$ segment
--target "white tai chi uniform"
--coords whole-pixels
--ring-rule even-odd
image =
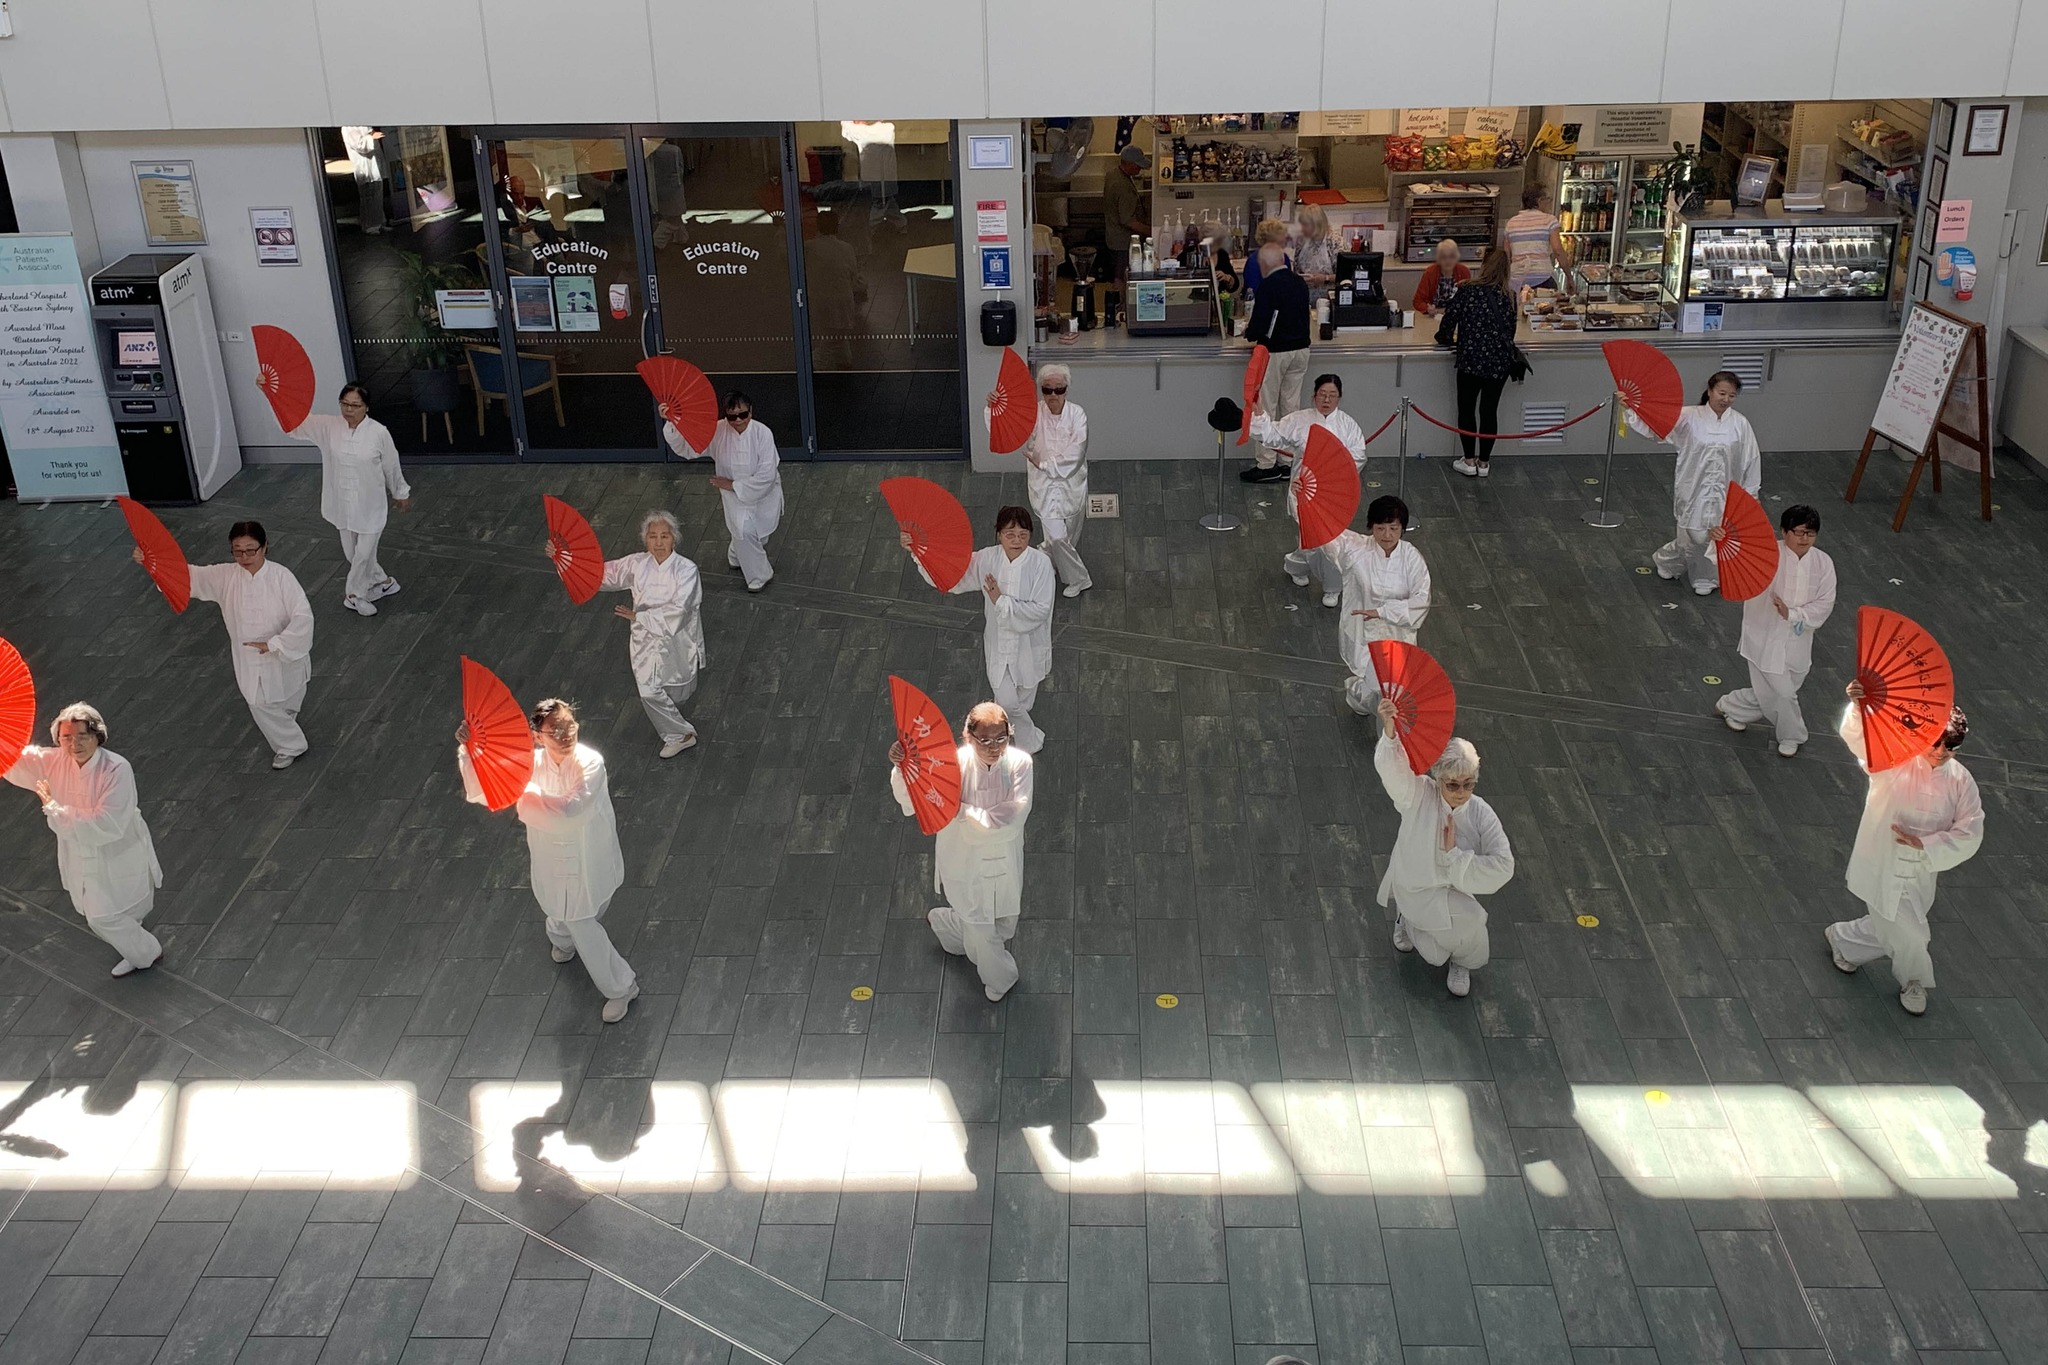
[[[966,955],[975,965],[985,988],[1001,995],[1017,982],[1020,970],[1005,944],[1014,936],[1021,903],[1024,831],[1033,792],[1033,759],[1012,744],[996,764],[985,764],[970,744],[957,750],[961,774],[960,807],[957,816],[937,834],[935,844],[936,886],[948,903],[930,910],[927,920],[946,953]],[[891,766],[891,788],[905,815],[916,813],[899,769]]]
[[[1015,747],[1030,755],[1040,750],[1045,735],[1034,723],[1030,714],[1039,684],[1051,670],[1051,623],[1056,575],[1051,559],[1042,551],[1028,546],[1013,562],[999,544],[977,550],[952,593],[980,593],[985,613],[984,659],[993,697],[1008,713]],[[996,602],[988,599],[983,580],[993,574],[1003,595]]]
[[[1685,406],[1666,440],[1677,449],[1674,477],[1674,539],[1654,552],[1653,563],[1659,575],[1670,580],[1684,576],[1697,591],[1718,587],[1718,570],[1710,531],[1722,521],[1727,484],[1734,481],[1753,496],[1759,495],[1761,472],[1760,452],[1751,425],[1733,407],[1717,418],[1709,405]],[[1625,412],[1627,422],[1641,434],[1659,439],[1633,412]]]
[[[381,585],[391,581],[376,556],[388,515],[387,499],[406,500],[412,495],[401,470],[399,454],[386,426],[367,416],[353,428],[339,415],[311,415],[288,435],[316,445],[320,449],[323,478],[320,515],[337,528],[348,567],[345,594],[370,603]]]
[[[160,942],[141,925],[153,908],[154,889],[162,885],[162,873],[147,826],[139,810],[137,787],[130,763],[103,746],[82,766],[61,749],[28,746],[4,777],[15,786],[32,789],[38,781],[47,782],[54,802],[45,817],[58,842],[59,876],[74,905],[95,935],[117,949],[130,967],[151,967],[162,953]]]
[[[219,603],[230,640],[231,658],[237,683],[257,726],[277,756],[298,757],[310,747],[297,720],[311,676],[310,654],[315,624],[308,599],[295,576],[279,563],[269,560],[253,575],[234,564],[194,565],[190,568],[192,599]],[[264,642],[268,647],[267,653],[253,648],[246,642]]]
[[[1078,553],[1078,543],[1087,514],[1088,484],[1086,453],[1088,434],[1086,415],[1079,405],[1069,401],[1057,417],[1041,401],[1033,434],[1022,451],[1027,463],[1027,489],[1030,506],[1040,520],[1045,549],[1053,562],[1063,587],[1092,587],[1092,578]]]
[[[1298,520],[1296,486],[1304,471],[1301,461],[1312,427],[1321,426],[1329,430],[1348,450],[1356,467],[1362,472],[1366,459],[1364,434],[1355,421],[1339,408],[1326,417],[1311,407],[1297,410],[1277,422],[1264,412],[1252,417],[1250,435],[1265,446],[1283,451],[1294,460],[1286,495],[1287,515]],[[1326,595],[1342,591],[1343,574],[1323,546],[1313,550],[1293,550],[1286,555],[1282,565],[1291,578],[1315,578]]]
[[[749,589],[758,589],[772,579],[773,571],[764,546],[778,526],[783,509],[783,494],[779,474],[779,455],[771,430],[755,418],[743,433],[735,434],[728,422],[721,422],[707,452],[701,455],[690,448],[672,424],[664,424],[664,436],[672,450],[684,459],[711,457],[716,475],[732,480],[734,488],[719,490],[724,516],[731,539],[727,564],[741,570]]]
[[[1347,529],[1325,548],[1343,578],[1339,634],[1342,657],[1353,675],[1346,687],[1346,703],[1359,715],[1375,714],[1381,694],[1368,648],[1373,640],[1399,640],[1413,644],[1430,608],[1431,579],[1421,554],[1403,539],[1389,556],[1369,536]],[[1378,618],[1368,619],[1354,615],[1354,610],[1379,610]]]
[[[1489,961],[1487,914],[1475,897],[1500,890],[1513,876],[1514,860],[1504,829],[1488,803],[1474,795],[1455,811],[1443,800],[1434,777],[1413,773],[1399,739],[1383,732],[1374,754],[1375,769],[1402,819],[1386,873],[1377,892],[1378,905],[1392,906],[1419,954],[1434,966],[1447,962],[1473,971]],[[1447,817],[1453,822],[1455,848],[1442,848],[1442,831]]]
[[[578,953],[595,988],[609,1000],[630,996],[637,981],[632,968],[616,950],[600,920],[624,878],[624,863],[602,757],[593,748],[578,744],[570,757],[557,761],[543,746],[535,749],[533,775],[515,807],[526,829],[532,891],[546,918],[546,933],[553,947]],[[458,748],[458,765],[469,802],[487,803],[465,749]]]
[[[1796,695],[1810,669],[1813,635],[1830,616],[1836,597],[1836,577],[1830,557],[1814,546],[1801,557],[1781,543],[1776,575],[1770,589],[1744,602],[1739,651],[1748,665],[1751,686],[1722,695],[1717,706],[1723,715],[1739,723],[1769,722],[1780,743],[1804,744],[1809,736]],[[1784,602],[1788,613],[1781,619],[1772,603],[1773,596]]]
[[[1936,891],[1937,875],[1970,859],[1983,842],[1984,814],[1975,780],[1953,756],[1937,768],[1923,754],[1886,771],[1869,775],[1869,791],[1846,872],[1847,888],[1869,907],[1864,917],[1832,925],[1833,944],[1845,961],[1857,966],[1887,955],[1901,989],[1915,982],[1930,990],[1936,985],[1930,953],[1928,916]],[[1859,709],[1851,703],[1839,730],[1857,760],[1868,763]],[[1920,838],[1920,850],[1898,842],[1891,829],[1895,824]]]
[[[705,654],[701,617],[701,578],[694,562],[672,551],[666,561],[657,562],[651,553],[642,552],[606,561],[600,591],[631,590],[635,615],[629,637],[630,660],[643,708],[665,744],[695,735],[695,727],[681,716],[679,708],[694,695]]]

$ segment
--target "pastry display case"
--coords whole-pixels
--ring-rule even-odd
[[[1718,304],[1721,331],[1863,326],[1882,319],[1890,308],[1891,273],[1901,220],[1892,213],[1787,212],[1775,201],[1755,208],[1714,208],[1698,213],[1673,216],[1667,228],[1663,277],[1665,303],[1681,311],[1691,304]]]

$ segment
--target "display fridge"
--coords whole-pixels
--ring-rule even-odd
[[[1730,208],[1723,205],[1693,214],[1674,215],[1666,232],[1664,287],[1666,305],[1677,310],[1680,330],[1743,331],[1884,326],[1889,317],[1891,276],[1901,224],[1899,215],[1886,212],[1785,212],[1779,200],[1757,207]]]
[[[1551,199],[1566,241],[1578,263],[1630,267],[1656,267],[1662,263],[1664,247],[1664,157],[1582,156],[1561,162]]]

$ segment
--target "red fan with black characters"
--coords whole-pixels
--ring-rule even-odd
[[[1728,601],[1744,602],[1766,591],[1774,580],[1778,565],[1780,548],[1774,535],[1768,514],[1756,498],[1732,481],[1727,488],[1722,519],[1725,535],[1714,543],[1721,595]]]
[[[189,604],[191,594],[189,565],[176,539],[153,513],[130,498],[123,496],[116,499],[137,546],[143,552],[145,568],[174,611],[181,614]]]
[[[1952,668],[1942,648],[1925,629],[1899,613],[1865,604],[1858,611],[1856,678],[1864,693],[1859,702],[1869,772],[1883,772],[1930,750],[1946,729],[1954,703],[1955,688]]]
[[[567,503],[550,495],[543,495],[549,535],[547,552],[573,602],[580,605],[588,602],[601,587],[604,569],[604,559],[599,541],[586,519]]]
[[[1362,494],[1357,468],[1347,448],[1326,426],[1312,424],[1294,483],[1301,549],[1313,550],[1334,540],[1353,520]]]
[[[532,777],[534,737],[526,715],[504,683],[489,669],[464,655],[461,661],[463,686],[463,718],[468,731],[463,743],[488,808],[495,812],[514,805]]]
[[[1270,360],[1270,352],[1266,346],[1260,344],[1254,346],[1245,370],[1243,390],[1244,405],[1240,434],[1236,444],[1242,447],[1249,439],[1249,425],[1251,418],[1251,408],[1258,398]]]
[[[949,592],[965,573],[974,553],[972,525],[964,508],[950,492],[930,480],[906,476],[883,480],[880,487],[902,532],[912,537],[911,552],[937,589]]]
[[[8,641],[0,638],[0,773],[4,773],[13,766],[32,737],[35,718],[35,690],[30,670],[18,650]]]
[[[252,327],[251,334],[258,364],[258,383],[269,402],[280,428],[288,434],[304,423],[315,399],[317,380],[312,362],[301,343],[290,332],[274,326],[258,324]]]
[[[944,714],[926,694],[902,678],[894,675],[889,678],[895,733],[903,755],[897,767],[909,792],[919,827],[924,834],[935,834],[952,821],[960,805],[960,772],[956,743]]]
[[[1682,380],[1670,359],[1658,348],[1640,340],[1618,339],[1603,342],[1602,349],[1618,392],[1622,395],[1624,405],[1661,438],[1668,437],[1680,414],[1685,399]]]
[[[993,401],[988,407],[990,448],[996,454],[1007,454],[1017,451],[1029,440],[1036,426],[1038,408],[1034,384],[1029,367],[1012,347],[1004,347]]]
[[[1414,774],[1426,773],[1443,754],[1453,733],[1456,714],[1455,690],[1442,668],[1425,650],[1407,642],[1382,640],[1369,643],[1369,651],[1382,694],[1393,702],[1396,711],[1395,730]]]
[[[677,356],[657,355],[637,362],[636,369],[651,392],[663,419],[675,427],[692,450],[700,454],[708,450],[719,423],[718,399],[708,379],[699,368]]]

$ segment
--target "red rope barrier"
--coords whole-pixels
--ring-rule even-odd
[[[1575,425],[1603,411],[1608,405],[1604,402],[1581,414],[1556,425],[1533,431],[1510,433],[1469,431],[1438,420],[1416,405],[1410,404],[1411,409],[1421,418],[1442,429],[1459,435],[1502,440],[1527,439],[1553,434]]]
[[[1399,416],[1399,411],[1390,414],[1384,423],[1370,435],[1364,438],[1363,445],[1369,445],[1388,430]]]

